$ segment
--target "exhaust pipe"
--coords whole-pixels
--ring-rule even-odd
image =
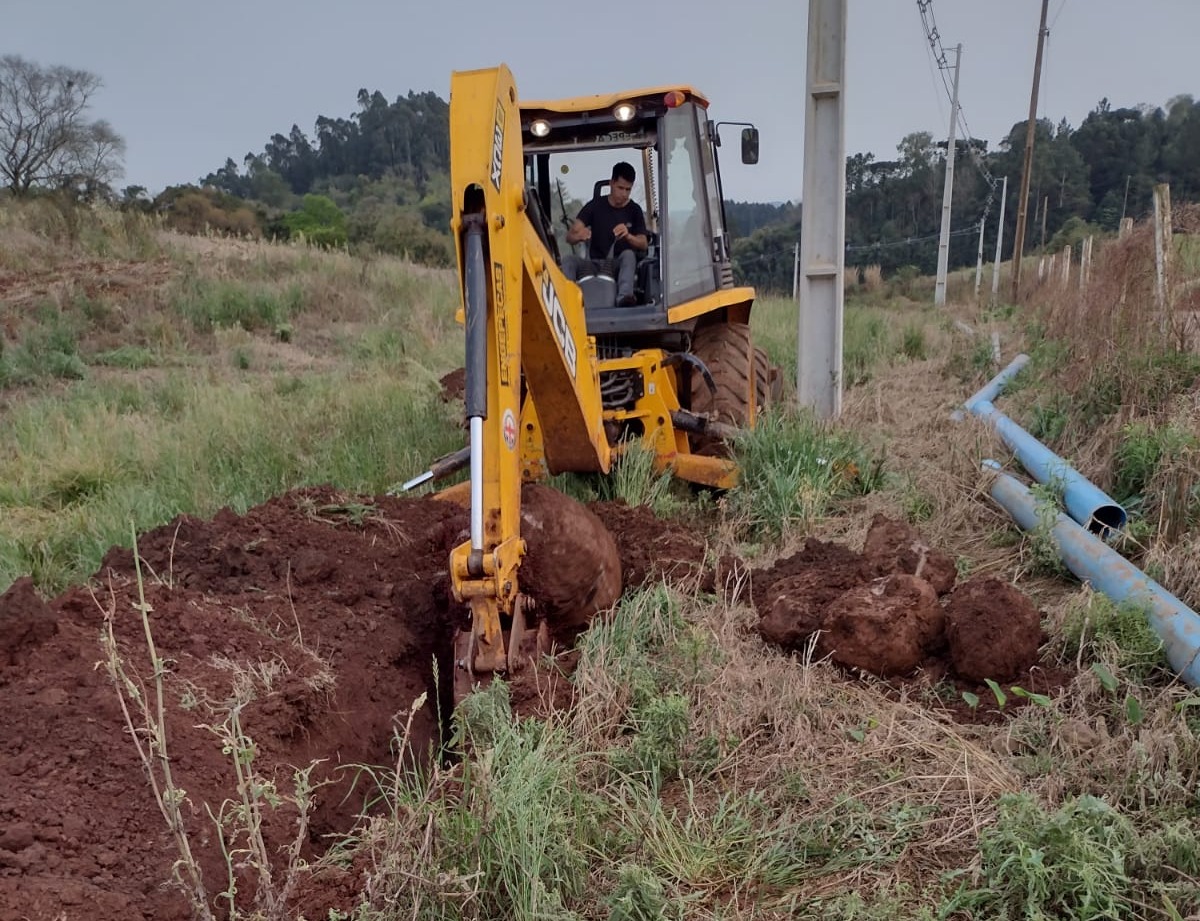
[[[1063,562],[1072,573],[1117,603],[1129,601],[1146,607],[1149,624],[1163,642],[1165,655],[1171,667],[1183,681],[1194,687],[1200,686],[1200,616],[1172,594],[1097,537],[1060,512],[1051,529],[1053,539]],[[1029,489],[1012,477],[1000,471],[1000,466],[995,460],[985,460],[982,468],[996,474],[989,491],[992,497],[1027,532],[1039,526],[1037,503]]]

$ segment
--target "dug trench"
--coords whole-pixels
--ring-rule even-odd
[[[183,919],[191,914],[187,899],[169,883],[178,852],[150,785],[108,666],[119,662],[153,713],[157,690],[141,612],[161,661],[167,753],[175,787],[184,793],[182,819],[211,900],[229,881],[214,816],[229,815],[237,785],[230,755],[240,751],[260,777],[273,778],[282,794],[292,789],[293,772],[311,765],[316,798],[302,843],[305,858],[317,857],[351,832],[373,796],[371,771],[437,756],[451,711],[451,637],[464,616],[449,596],[447,553],[467,534],[467,513],[447,501],[345,496],[328,487],[292,491],[238,516],[227,509],[208,521],[185,516],[137,538],[139,568],[130,549],[112,549],[90,582],[46,602],[22,578],[0,600],[0,918]],[[727,593],[748,585],[764,639],[788,650],[827,656],[844,667],[907,679],[920,672],[955,675],[963,682],[1019,677],[1037,665],[1039,627],[1036,609],[1004,583],[969,582],[953,590],[954,566],[904,525],[879,519],[861,553],[816,540],[768,569],[753,570],[730,556],[714,557],[702,532],[619,503],[594,503],[589,510],[535,486],[524,496],[523,532],[531,547],[521,578],[559,641],[567,645],[591,617],[649,578],[672,581],[682,590]],[[520,716],[570,701],[569,654],[550,689],[513,686],[514,709]],[[263,836],[272,854],[297,839],[297,809],[286,803],[263,813]],[[139,743],[150,752],[150,738],[137,699],[126,698]],[[308,879],[298,896],[324,916],[321,886]],[[102,640],[111,625],[117,655],[107,656]],[[253,882],[239,879],[239,901],[253,896]]]

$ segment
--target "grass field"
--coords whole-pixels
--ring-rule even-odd
[[[583,637],[576,708],[545,719],[515,720],[502,682],[471,699],[456,718],[472,756],[460,767],[390,777],[391,808],[343,847],[388,868],[356,918],[811,919],[1187,918],[1200,913],[1200,696],[1171,678],[1141,617],[1064,578],[985,496],[978,462],[1005,454],[976,422],[950,423],[949,412],[995,372],[990,334],[999,334],[1004,360],[1025,349],[1034,359],[1006,398],[1006,411],[1125,502],[1133,515],[1127,553],[1186,602],[1200,604],[1195,355],[1129,316],[1101,329],[1088,315],[1112,317],[1110,294],[1142,279],[1139,252],[1114,246],[1097,254],[1098,281],[1085,293],[1032,289],[1023,305],[976,306],[963,279],[943,312],[878,282],[850,291],[846,311],[844,417],[822,424],[794,407],[777,407],[739,449],[746,482],[719,503],[630,468],[612,495],[652,502],[660,514],[707,517],[713,538],[763,566],[815,536],[859,546],[877,511],[913,522],[966,573],[990,573],[1015,582],[1040,604],[1046,635],[1044,659],[1075,672],[1060,694],[1019,707],[999,696],[974,703],[993,718],[957,722],[945,714],[964,700],[945,683],[891,685],[770,649],[754,631],[757,616],[736,588],[711,596],[651,586],[623,598],[613,618]],[[225,506],[240,512],[295,486],[324,483],[367,495],[384,492],[462,444],[457,407],[440,399],[439,377],[462,364],[454,276],[390,259],[164,233],[143,218],[87,212],[72,223],[36,204],[0,210],[0,591],[25,574],[48,596],[88,578],[108,548],[184,512],[208,518]],[[754,308],[754,335],[794,381],[796,306],[788,299],[765,298]]]

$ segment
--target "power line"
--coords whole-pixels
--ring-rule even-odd
[[[1058,18],[1066,4],[1066,0],[1060,0],[1059,5],[1052,19],[1048,28],[1052,30],[1057,21]]]
[[[921,16],[926,38],[934,60],[937,64],[947,96],[953,105],[953,92],[947,80],[946,73],[949,67],[946,51],[943,44],[933,8],[933,0],[917,0],[917,5]],[[962,129],[970,159],[989,187],[989,194],[984,206],[982,219],[986,220],[1000,182],[992,175],[973,143],[973,135],[970,130],[963,107],[960,101],[955,111],[956,124]]]
[[[906,237],[902,239],[858,244],[847,244],[845,248],[846,253],[882,250],[914,245],[938,239],[939,233]],[[753,256],[734,258],[740,267],[754,265],[771,260],[786,258],[791,261],[794,243],[780,243],[765,252],[761,252]],[[969,225],[950,232],[950,237],[963,237],[978,233],[978,221]]]

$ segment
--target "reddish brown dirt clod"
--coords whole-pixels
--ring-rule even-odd
[[[900,572],[919,576],[931,584],[939,596],[948,593],[954,586],[957,576],[955,561],[947,554],[931,547],[917,531],[906,523],[878,514],[873,520],[864,544],[863,554],[875,576],[884,576],[893,572]]]
[[[537,615],[546,620],[556,641],[569,645],[597,614],[612,607],[619,598],[622,590],[621,564],[615,541],[601,520],[585,506],[557,491],[544,486],[527,485],[522,490],[521,533],[527,544],[527,551],[520,570],[521,590],[535,600]]]
[[[864,582],[868,574],[862,556],[843,546],[810,538],[799,552],[776,562],[774,566],[754,574],[752,582],[752,598],[761,618],[758,629],[763,638],[786,649],[794,650],[802,648],[816,631],[822,628],[828,605],[846,591]]]
[[[960,676],[975,681],[990,679],[1001,681],[1014,680],[1037,662],[1041,635],[1041,619],[1038,611],[1027,597],[1008,582],[993,578],[976,578],[963,583],[950,595],[946,607],[946,638],[953,667]]]
[[[439,379],[440,390],[442,400],[447,403],[455,401],[461,401],[465,396],[466,369],[460,368],[446,374]]]
[[[831,604],[826,612],[823,631],[818,637],[816,653],[844,666],[858,668],[883,676],[901,675],[912,671],[942,641],[944,616],[933,587],[923,579],[903,573],[894,573],[886,578],[850,589]]]
[[[652,579],[660,579],[673,584],[684,591],[714,591],[720,580],[734,571],[735,562],[727,558],[713,566],[708,559],[708,545],[703,535],[684,523],[660,519],[646,506],[631,507],[620,501],[591,503],[590,508],[607,527],[618,547],[625,589],[636,589]]]

